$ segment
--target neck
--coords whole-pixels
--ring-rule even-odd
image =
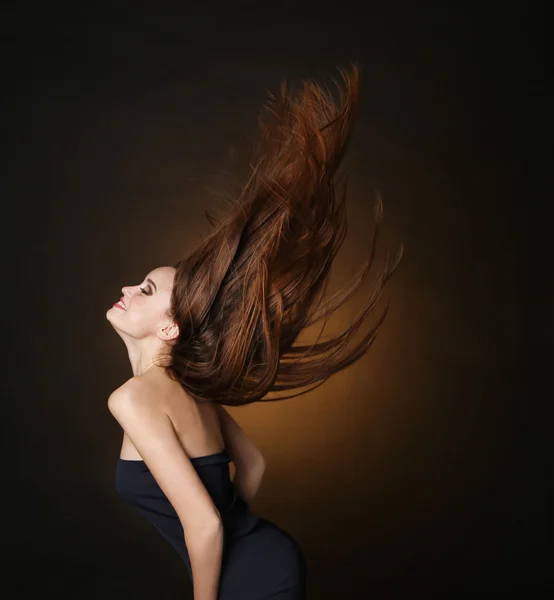
[[[159,345],[153,345],[146,343],[137,345],[135,339],[133,343],[129,340],[126,344],[133,375],[135,377],[144,375],[147,372],[151,370],[158,370],[162,368],[157,365],[156,362],[160,356],[162,349]]]

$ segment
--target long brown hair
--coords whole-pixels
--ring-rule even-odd
[[[198,402],[207,399],[225,405],[239,405],[294,397],[299,393],[266,398],[266,394],[313,385],[302,394],[320,385],[332,375],[357,361],[371,346],[387,312],[388,306],[363,338],[351,350],[346,347],[366,317],[373,311],[383,288],[401,258],[402,246],[395,260],[388,259],[364,307],[348,328],[335,338],[306,345],[293,345],[303,328],[325,319],[322,332],[329,315],[352,296],[365,279],[374,261],[377,234],[382,220],[382,203],[378,198],[374,233],[367,262],[344,290],[328,301],[324,310],[318,310],[325,296],[330,268],[346,234],[345,192],[337,199],[334,179],[346,149],[353,126],[359,95],[359,71],[355,66],[348,71],[340,70],[343,86],[337,81],[337,95],[313,82],[304,81],[299,94],[292,93],[283,81],[278,97],[271,95],[260,117],[259,138],[247,181],[225,217],[218,221],[206,215],[213,229],[207,237],[187,258],[176,263],[170,315],[180,326],[179,337],[170,348],[166,369]]]

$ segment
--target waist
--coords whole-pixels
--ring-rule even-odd
[[[249,504],[241,497],[235,493],[230,506],[220,513],[223,522],[224,528],[235,536],[240,536],[248,534],[258,524],[260,517],[251,511]]]

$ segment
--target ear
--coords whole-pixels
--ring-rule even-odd
[[[179,327],[176,322],[172,322],[161,328],[158,332],[158,337],[165,341],[170,341],[177,338],[179,334]]]

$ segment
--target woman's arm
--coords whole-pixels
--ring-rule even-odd
[[[185,541],[191,565],[193,580],[193,600],[217,600],[223,551],[224,530],[222,524],[216,529],[204,531],[201,535],[185,533]]]
[[[225,445],[233,460],[236,471],[233,483],[238,494],[248,503],[252,501],[260,486],[265,470],[265,459],[261,451],[253,442],[246,433],[222,405],[216,405],[219,417]]]
[[[152,400],[156,396],[141,382],[131,379],[111,394],[108,403],[109,410],[124,430],[176,512],[183,527],[184,537],[192,568],[194,600],[217,600],[223,551],[223,527],[220,513],[181,445],[169,416]]]
[[[241,469],[237,468],[233,480],[233,484],[238,495],[240,496],[249,504],[251,503],[261,484],[265,470],[265,463],[261,462]]]

